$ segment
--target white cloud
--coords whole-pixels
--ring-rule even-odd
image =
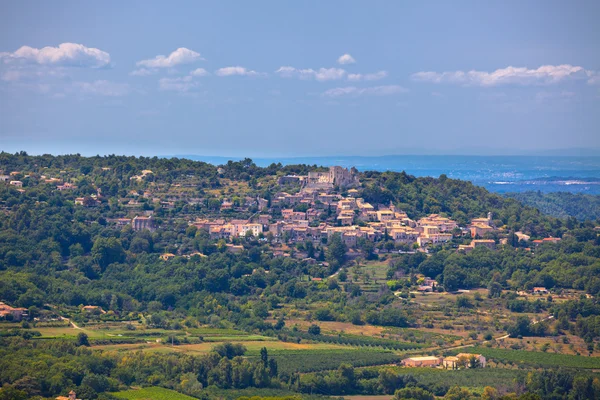
[[[586,71],[586,73],[588,77],[587,83],[591,85],[593,85],[600,84],[600,72],[596,71]]]
[[[159,89],[163,91],[175,91],[183,93],[187,92],[193,89],[199,85],[199,83],[194,81],[192,76],[188,75],[188,76],[176,78],[161,78],[159,81]]]
[[[384,86],[380,86],[361,88],[356,87],[352,86],[345,87],[341,87],[330,89],[324,92],[321,96],[330,97],[336,97],[351,96],[355,97],[364,95],[377,96],[382,96],[391,95],[408,92],[407,88],[397,85],[386,85]]]
[[[198,68],[190,72],[191,77],[192,76],[196,76],[200,77],[209,76],[210,74],[208,71],[202,68]]]
[[[387,71],[377,71],[379,72],[364,74],[357,73],[355,74],[348,74],[348,80],[351,81],[360,81],[362,80],[367,81],[371,81],[383,79],[387,77],[388,75]]]
[[[511,66],[491,72],[471,70],[467,72],[463,71],[441,72],[419,72],[412,75],[412,79],[419,82],[446,83],[489,87],[507,84],[532,85],[537,85],[554,84],[569,79],[573,79],[585,77],[588,72],[582,67],[566,64],[557,66],[549,65],[542,66],[536,69],[529,69],[525,67],[513,67]]]
[[[37,81],[48,78],[56,78],[61,79],[67,76],[63,68],[32,67],[25,68],[10,68],[1,74],[1,80],[8,82]]]
[[[200,54],[187,48],[178,48],[167,56],[159,55],[152,59],[142,60],[136,63],[136,66],[150,68],[171,68],[181,64],[187,64],[202,60],[203,60]]]
[[[48,66],[66,67],[100,68],[110,66],[110,54],[96,48],[90,48],[81,44],[69,43],[63,43],[56,47],[46,47],[39,49],[28,46],[23,46],[12,53],[4,52],[0,53],[0,59],[6,64],[28,64]]]
[[[315,79],[319,81],[337,80],[345,78],[346,72],[344,69],[334,68],[321,68],[317,70],[309,69],[299,69],[289,66],[282,66],[275,72],[281,76],[281,77],[288,78],[311,79]]]
[[[99,80],[92,82],[76,82],[72,85],[82,93],[89,94],[107,96],[117,97],[126,95],[130,93],[130,88],[128,84],[111,82],[106,80]]]
[[[131,72],[129,75],[136,76],[147,76],[152,75],[158,72],[158,70],[154,69],[141,68]]]
[[[265,74],[257,72],[253,70],[249,70],[244,67],[238,66],[229,66],[231,67],[226,67],[218,69],[215,73],[216,75],[221,77],[234,76],[264,76]]]
[[[338,80],[344,78],[346,71],[342,69],[336,68],[321,68],[315,72],[315,79],[319,81]]]
[[[356,61],[351,55],[346,53],[338,58],[337,62],[340,64],[344,65],[348,64],[352,64],[356,63]]]

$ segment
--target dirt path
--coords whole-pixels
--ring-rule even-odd
[[[538,323],[549,320],[554,318],[553,315],[551,315],[549,316],[544,318],[540,320],[533,321],[531,324],[532,325],[538,324]],[[509,338],[510,335],[508,334],[504,335],[504,336],[496,338],[495,340],[501,340]]]

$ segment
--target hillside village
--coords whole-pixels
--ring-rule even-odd
[[[317,258],[313,251],[308,252],[293,248],[296,243],[312,242],[314,247],[325,246],[337,235],[346,247],[349,259],[380,253],[401,252],[428,252],[431,247],[445,244],[460,237],[468,243],[456,246],[456,251],[467,253],[480,246],[493,250],[500,244],[506,243],[504,228],[496,226],[491,212],[462,226],[456,221],[439,214],[432,214],[415,220],[392,204],[371,204],[360,197],[361,184],[357,170],[333,166],[324,171],[310,171],[305,175],[282,175],[273,184],[274,194],[268,198],[251,196],[233,192],[231,187],[220,196],[202,197],[192,196],[189,189],[194,187],[194,175],[187,176],[180,182],[166,184],[158,179],[152,170],[146,169],[128,179],[144,189],[131,189],[118,200],[119,218],[106,217],[106,223],[119,229],[130,227],[135,231],[153,231],[169,221],[170,212],[188,215],[187,225],[209,232],[210,239],[222,240],[230,252],[242,251],[239,240],[251,236],[271,245],[275,256],[302,258],[309,261]],[[12,171],[8,174],[0,174],[0,182],[16,187],[18,191],[24,192],[22,179],[28,179],[28,187],[35,183],[55,186],[57,191],[74,191],[78,186],[72,179]],[[108,200],[99,187],[94,193],[73,199],[76,206],[91,208],[100,206]],[[548,242],[555,243],[561,239],[550,237],[531,241],[531,247]],[[160,257],[166,261],[176,256],[191,256],[183,253],[165,253]],[[516,231],[517,240],[527,243],[531,237]],[[216,173],[222,178],[225,170],[218,166]],[[201,206],[202,216],[190,211]],[[60,171],[59,175],[68,176],[67,171]],[[110,168],[104,167],[101,172],[110,172]]]

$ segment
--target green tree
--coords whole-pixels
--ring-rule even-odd
[[[434,400],[435,396],[431,393],[421,388],[415,387],[408,387],[401,389],[397,390],[394,394],[394,400]]]
[[[312,324],[308,329],[308,333],[312,335],[320,335],[321,331],[321,330],[320,326],[316,324]]]
[[[80,346],[85,346],[89,347],[90,345],[87,333],[81,332],[77,334],[77,345]]]
[[[98,237],[95,241],[92,250],[92,256],[94,260],[101,268],[103,270],[112,263],[121,262],[125,261],[125,252],[119,239],[112,237],[108,238]]]
[[[336,233],[330,238],[327,249],[326,260],[336,269],[340,267],[344,263],[346,255],[347,249],[346,245],[344,244],[340,235]]]

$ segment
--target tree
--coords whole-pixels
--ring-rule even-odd
[[[276,377],[278,374],[278,366],[277,362],[274,358],[270,358],[268,364],[269,375],[272,377]]]
[[[80,346],[85,346],[89,347],[90,345],[87,334],[83,332],[79,332],[77,336],[77,345]]]
[[[520,336],[526,336],[530,333],[530,329],[531,323],[528,317],[524,316],[519,316],[516,321],[515,324],[508,328],[508,332],[510,337],[514,338]]]
[[[316,324],[312,324],[308,329],[308,333],[312,335],[320,335],[321,331],[321,330],[320,326]]]
[[[109,238],[98,237],[94,243],[92,250],[92,256],[95,262],[101,267],[102,271],[111,263],[122,262],[124,261],[126,255],[119,239],[113,237]]]
[[[336,233],[330,238],[329,243],[327,249],[326,260],[336,269],[344,263],[346,255],[347,248],[345,244],[344,244],[340,235]]]
[[[434,400],[435,396],[431,393],[421,388],[415,387],[408,387],[401,389],[397,390],[394,394],[394,400],[402,400],[406,399],[415,400]]]
[[[260,353],[261,359],[265,368],[268,366],[268,361],[269,361],[267,348],[266,347],[262,347],[264,348],[261,348]]]
[[[453,386],[455,387],[450,388],[444,397],[445,400],[469,400],[473,398],[473,397],[469,391],[458,386]]]
[[[502,292],[502,285],[499,283],[495,281],[491,281],[489,285],[488,286],[488,297],[491,298],[495,298],[500,297],[500,296]]]
[[[488,386],[486,386],[483,391],[482,396],[481,395],[482,400],[498,400],[499,396],[498,390],[492,387]]]
[[[443,281],[444,289],[449,292],[453,292],[457,290],[464,281],[464,275],[461,269],[458,265],[454,264],[450,264],[445,266],[443,276]]]

